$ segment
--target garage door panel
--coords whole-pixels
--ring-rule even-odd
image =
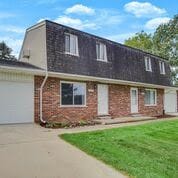
[[[0,124],[13,123],[22,123],[33,122],[33,118],[34,108],[33,109],[34,103],[34,87],[33,80],[26,82],[15,81],[17,82],[9,81],[0,81]]]

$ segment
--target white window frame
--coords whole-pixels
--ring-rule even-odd
[[[145,67],[146,71],[152,72],[152,69],[151,58],[146,56],[144,59],[145,59]]]
[[[68,81],[60,81],[60,107],[87,107],[86,103],[87,95],[87,87],[86,83],[82,82],[78,82]],[[84,100],[85,100],[83,105],[74,105],[76,104],[70,105],[62,105],[62,85],[63,83],[76,84],[82,84],[84,86],[85,90],[85,96]],[[73,99],[74,101],[74,96]]]
[[[165,63],[163,61],[159,61],[160,74],[163,74],[164,76],[165,72]]]
[[[78,41],[78,36],[68,33],[65,33],[65,37],[67,34],[69,37],[69,46],[70,44],[69,49],[70,52],[66,51],[66,46],[65,49],[65,54],[74,55],[75,56],[79,56]],[[75,52],[74,54],[72,51],[72,43],[71,39],[75,39],[75,49],[76,47]]]
[[[156,89],[145,89],[145,91],[154,91],[155,92],[155,103],[154,104],[145,104],[145,106],[157,106],[157,90]],[[145,98],[144,98],[144,103],[145,103]],[[145,92],[145,93],[147,93]],[[144,96],[145,97],[145,96]]]
[[[107,52],[106,45],[100,42],[96,42],[96,55],[97,61],[108,62],[107,59]],[[98,58],[97,49],[97,45],[99,45],[100,58]],[[103,58],[101,58],[101,52],[103,54]]]

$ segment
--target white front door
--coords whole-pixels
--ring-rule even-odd
[[[173,112],[177,112],[177,94],[176,90],[171,90],[167,89],[169,90],[165,90],[164,97],[165,95],[164,100],[164,106],[165,112],[169,113],[170,111],[170,113]]]
[[[100,84],[99,83],[97,89],[98,87],[98,115],[107,115],[108,113],[108,85]]]
[[[138,113],[138,89],[136,88],[131,88],[130,92],[131,98],[131,113]]]

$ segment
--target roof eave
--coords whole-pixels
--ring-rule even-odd
[[[55,72],[48,72],[49,76],[53,77],[57,77],[58,78],[70,80],[87,81],[92,81],[100,83],[107,83],[114,84],[127,85],[131,86],[146,87],[152,88],[169,89],[173,89],[178,90],[178,88],[171,86],[167,86],[152,84],[137,82],[123,80],[113,79],[97,77],[83,75],[71,74]]]
[[[44,76],[45,74],[45,70],[39,69],[26,68],[22,67],[16,67],[4,66],[0,66],[0,72],[10,72],[19,73],[23,73],[31,75],[40,75]]]

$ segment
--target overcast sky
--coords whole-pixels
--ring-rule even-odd
[[[122,43],[129,37],[142,30],[147,32],[152,33],[159,24],[165,23],[177,13],[178,13],[178,0],[151,0],[139,1],[117,0],[5,0],[0,1],[0,41],[5,41],[13,50],[13,54],[18,55],[22,42],[24,37],[25,29],[45,19],[47,19],[69,26],[103,37]]]

